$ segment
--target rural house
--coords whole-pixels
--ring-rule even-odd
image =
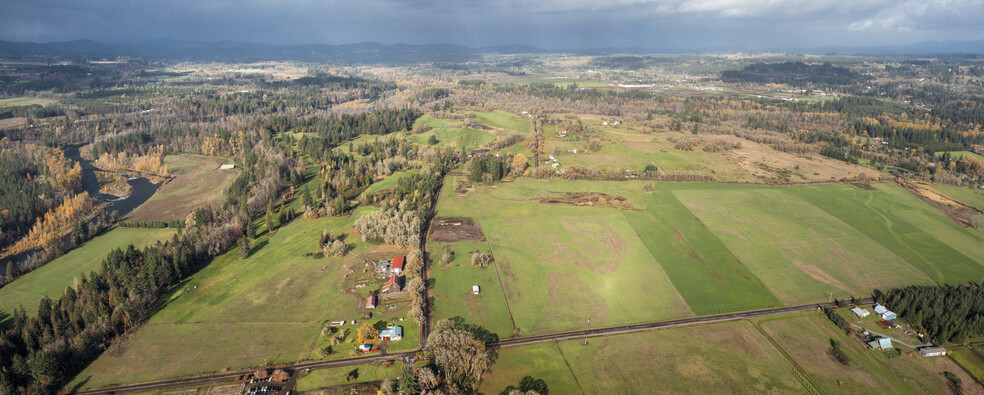
[[[892,349],[893,347],[892,343],[890,338],[886,337],[878,337],[867,343],[872,349],[881,350],[885,350]]]
[[[397,293],[402,290],[400,278],[396,274],[391,275],[387,283],[381,288],[380,293]]]
[[[402,339],[403,331],[401,326],[395,326],[380,331],[379,334],[381,339],[385,341],[398,341]]]
[[[391,272],[398,275],[402,273],[404,269],[405,257],[401,255],[397,255],[399,256],[394,257],[392,264],[390,268]]]
[[[870,313],[864,309],[863,309],[859,307],[855,307],[851,309],[851,312],[857,316],[859,318],[863,318],[867,317]]]
[[[934,346],[928,346],[926,347],[920,347],[919,350],[920,354],[925,357],[931,357],[942,356],[946,354],[946,349],[942,347]]]
[[[375,309],[377,304],[377,299],[376,295],[369,295],[366,300],[365,307],[367,309]]]
[[[480,287],[477,285],[473,285],[472,289],[473,293],[473,294],[478,295],[480,292]]]

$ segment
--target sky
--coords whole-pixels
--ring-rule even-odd
[[[546,49],[579,49],[613,47],[630,47],[666,50],[774,50],[840,46],[896,45],[931,40],[984,40],[984,0],[543,0],[535,1],[499,0],[0,0],[0,40],[45,42],[90,39],[113,44],[163,38],[199,41],[232,41],[283,44],[340,44],[372,41],[388,44],[450,43],[475,47],[505,44],[531,45]]]

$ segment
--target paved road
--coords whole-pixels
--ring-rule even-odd
[[[507,348],[539,343],[578,339],[678,327],[698,325],[789,313],[815,310],[818,306],[833,307],[832,303],[813,304],[716,315],[611,327],[592,329],[506,339],[488,344],[489,348]],[[93,390],[77,391],[78,394],[106,394],[140,392],[202,385],[223,382],[235,381],[240,376],[251,373],[251,370],[190,378],[175,379]],[[388,354],[327,361],[310,362],[281,367],[296,372],[307,369],[317,369],[341,367],[386,361],[391,361],[414,355],[418,349]],[[860,301],[865,305],[873,302],[869,297]]]

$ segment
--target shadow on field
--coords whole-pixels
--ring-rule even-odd
[[[85,378],[85,379],[78,383],[76,385],[69,389],[69,393],[70,393],[74,394],[86,384],[89,382],[92,377],[93,376],[89,376]]]
[[[249,256],[251,256],[264,247],[269,244],[269,239],[266,239],[252,246],[251,250],[250,248]]]

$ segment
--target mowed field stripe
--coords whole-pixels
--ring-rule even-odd
[[[867,294],[874,288],[933,283],[931,279],[906,261],[846,223],[782,188],[763,187],[752,189],[730,190],[677,190],[673,193],[751,270],[777,295],[786,303],[795,304]]]
[[[903,210],[907,208],[924,209],[929,206],[922,207],[909,205],[902,200],[878,189],[900,188],[893,185],[878,185],[875,190],[863,190],[850,185],[825,185],[789,187],[789,191],[855,228],[922,271],[933,280],[940,283],[961,283],[969,280],[978,281],[984,278],[984,266],[941,241],[935,236],[892,214],[892,210]]]
[[[709,230],[674,196],[669,187],[662,187],[654,192],[648,205],[644,211],[622,211],[622,215],[627,219],[656,261],[661,265],[673,284],[696,315],[703,315],[781,306],[780,300]]]

